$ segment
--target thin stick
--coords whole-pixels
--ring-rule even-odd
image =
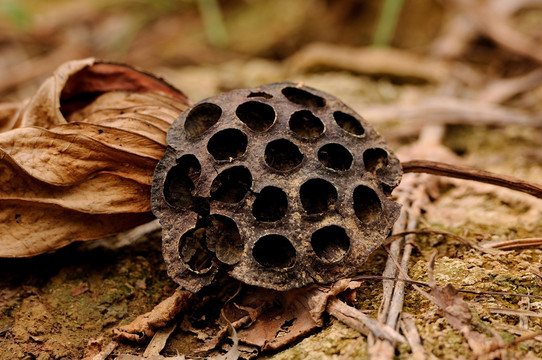
[[[477,250],[484,253],[495,255],[506,253],[501,250],[497,250],[497,247],[489,244],[479,245],[474,241],[446,231],[427,229],[421,229],[417,230],[413,230],[405,231],[389,236],[382,245],[386,245],[395,241],[401,238],[406,235],[418,234],[425,235],[440,235],[452,238]],[[499,249],[503,249],[500,246]]]
[[[542,198],[542,185],[525,181],[514,177],[493,173],[488,171],[471,168],[463,166],[453,165],[434,161],[422,160],[413,160],[402,163],[404,173],[426,173],[436,175],[475,181],[486,183],[511,189],[529,194],[538,198]]]
[[[403,343],[407,340],[391,327],[367,316],[357,309],[348,305],[334,297],[328,301],[326,310],[328,313],[334,316],[342,322],[363,334],[368,334],[369,330],[378,338],[387,340],[394,343],[399,342]]]
[[[414,317],[410,314],[402,312],[401,317],[401,329],[407,340],[410,345],[412,352],[412,359],[417,360],[422,360],[427,358],[427,353],[422,344],[421,338],[416,327]]]
[[[479,295],[504,296],[522,297],[536,299],[542,299],[542,295],[536,295],[513,293],[507,292],[483,291],[473,290],[459,289],[455,289],[459,292],[468,294]],[[392,278],[388,277],[372,275],[367,276],[361,275],[351,279],[354,280],[390,280],[396,282],[402,282],[415,285],[426,287],[430,287],[428,283],[426,283],[409,279]]]
[[[487,310],[492,313],[498,314],[509,315],[519,316],[536,317],[540,318],[542,317],[542,313],[534,312],[534,311],[515,309],[509,309],[493,308],[491,307],[487,309]]]
[[[90,359],[93,360],[105,360],[115,349],[118,345],[118,343],[114,341],[112,341],[99,353]]]
[[[493,241],[482,244],[482,247],[495,248],[493,249],[510,250],[527,247],[542,246],[542,238],[523,238],[521,239],[517,239],[498,241]]]

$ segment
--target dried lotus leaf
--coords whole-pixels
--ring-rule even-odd
[[[98,62],[93,59],[85,59],[64,64],[44,83],[30,100],[17,104],[3,104],[0,109],[0,162],[0,257],[21,257],[32,256],[64,246],[72,242],[96,239],[126,230],[153,219],[150,209],[150,187],[155,166],[164,152],[167,128],[184,110],[189,104],[186,96],[160,79],[127,66]]]

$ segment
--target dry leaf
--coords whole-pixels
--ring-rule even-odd
[[[182,311],[187,309],[195,294],[178,288],[173,295],[164,300],[156,306],[149,312],[139,316],[133,321],[130,324],[114,329],[114,334],[116,338],[126,340],[138,342],[144,341],[154,335],[156,329],[164,326]]]
[[[481,333],[471,328],[473,321],[472,314],[467,304],[456,289],[450,283],[443,287],[436,285],[434,277],[434,266],[437,252],[435,252],[430,259],[428,271],[429,283],[431,288],[432,300],[443,312],[447,320],[454,329],[463,335],[476,357],[486,354],[497,348],[495,340],[489,339]]]
[[[343,279],[329,286],[315,285],[283,292],[260,289],[255,289],[255,293],[251,295],[252,300],[244,298],[241,303],[255,308],[254,303],[261,303],[263,299],[270,304],[274,303],[275,307],[267,309],[251,326],[238,330],[239,340],[245,343],[258,346],[262,351],[277,349],[305,336],[315,329],[323,325],[322,315],[326,308],[328,299],[350,289],[358,288],[361,283]]]
[[[160,79],[127,66],[86,59],[63,64],[51,77],[46,80],[32,98],[17,104],[0,104],[0,235],[0,257],[26,257],[56,249],[75,241],[95,239],[123,231],[151,220],[150,205],[150,189],[155,166],[165,151],[166,133],[169,126],[189,105],[186,96]]]

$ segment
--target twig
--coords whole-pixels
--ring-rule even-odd
[[[467,167],[426,160],[413,160],[402,163],[404,173],[426,173],[436,175],[475,181],[496,185],[529,194],[538,198],[542,198],[542,185],[537,184],[513,177],[505,175],[496,174],[491,172]]]
[[[471,41],[477,36],[477,30],[473,23],[468,19],[460,14],[456,14],[452,19],[446,22],[442,31],[438,38],[434,40],[431,50],[431,54],[437,58],[454,59],[462,55],[467,49]]]
[[[520,248],[538,246],[542,246],[542,238],[522,238],[524,239],[502,240],[492,241],[481,244],[482,248],[486,247],[488,248],[492,248],[506,250],[512,250]]]
[[[377,338],[384,339],[394,343],[397,342],[406,342],[405,338],[392,328],[373,319],[364,314],[359,310],[348,305],[334,297],[329,299],[326,310],[329,314],[334,316],[341,321],[361,333],[367,335],[370,330]]]
[[[523,294],[506,292],[490,291],[469,290],[463,289],[455,289],[459,292],[468,294],[479,295],[502,296],[508,296],[529,298],[542,300],[542,295]],[[380,276],[365,276],[361,275],[354,278],[351,280],[389,280],[393,282],[403,282],[407,284],[411,284],[426,287],[431,287],[428,283],[407,279],[392,278]]]
[[[394,233],[417,229],[422,209],[429,201],[428,191],[438,180],[423,174],[416,174],[409,177],[404,177],[402,183],[395,191],[397,201],[403,205],[399,219],[393,226]],[[378,316],[378,320],[392,328],[397,328],[399,317],[403,307],[405,288],[405,282],[398,282],[394,284],[384,281],[383,286],[383,297]],[[387,264],[382,276],[403,278],[408,280],[407,270],[412,246],[409,240],[412,235],[407,235],[404,240],[391,243]],[[425,155],[430,156],[435,148],[439,148],[441,139],[444,133],[444,128],[439,125],[424,126],[417,143],[418,149],[425,149]],[[374,357],[380,359],[392,359],[395,344],[387,341],[376,341],[369,336],[369,352]],[[397,264],[397,258],[401,258],[401,264]]]
[[[526,310],[512,309],[490,308],[486,309],[492,313],[506,315],[522,316],[535,317],[542,318],[542,313],[538,313],[533,311]]]
[[[99,353],[94,356],[91,360],[105,360],[115,349],[118,345],[118,343],[114,341],[112,341]]]
[[[542,342],[542,334],[519,328],[512,325],[507,324],[503,323],[495,323],[494,325],[497,329],[502,330],[504,330],[513,334],[519,335],[522,336],[526,335],[531,337],[531,339],[534,339],[539,342]]]
[[[527,74],[509,79],[500,79],[491,83],[477,95],[476,100],[488,103],[500,103],[509,99],[519,94],[532,89],[536,87],[542,83],[542,69],[537,69]]]
[[[428,82],[441,82],[450,77],[450,65],[443,61],[420,57],[408,52],[396,49],[370,47],[360,48],[322,43],[314,43],[304,47],[289,58],[288,63],[291,68],[296,71],[306,71],[316,67],[329,67],[350,71],[361,74],[376,75],[386,74],[397,78],[416,79]]]
[[[449,232],[439,230],[425,229],[420,229],[416,230],[406,231],[399,233],[395,234],[387,238],[384,245],[396,240],[406,235],[416,234],[435,235],[441,235],[452,238],[461,242],[481,252],[494,255],[503,254],[503,252],[501,251],[492,250],[493,246],[487,246],[479,245],[474,241]]]
[[[412,352],[412,360],[422,360],[427,358],[427,354],[422,344],[421,338],[416,327],[414,319],[412,315],[404,312],[401,315],[401,329],[407,340],[410,345]]]
[[[482,103],[470,100],[464,100],[445,97],[438,97],[426,100],[417,104],[401,105],[380,105],[369,107],[365,106],[358,109],[354,108],[364,115],[368,119],[372,122],[376,123],[381,122],[390,122],[400,120],[408,124],[409,127],[422,126],[428,124],[440,124],[502,126],[519,125],[540,128],[542,124],[539,117],[534,116],[530,116],[503,106],[486,103]]]

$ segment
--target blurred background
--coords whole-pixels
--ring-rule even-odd
[[[0,0],[0,99],[4,101],[21,99],[31,94],[37,85],[61,63],[75,58],[94,57],[128,63],[160,74],[189,95],[194,100],[233,88],[283,80],[308,80],[312,75],[329,71],[358,75],[400,83],[419,84],[441,82],[451,76],[449,68],[459,62],[467,63],[470,73],[463,68],[463,76],[469,78],[470,86],[479,86],[490,79],[522,75],[539,66],[542,56],[537,60],[506,48],[485,31],[492,25],[480,24],[480,20],[494,20],[497,25],[503,22],[529,39],[540,43],[542,34],[542,6],[540,1],[489,0],[485,1],[381,0],[121,0],[112,2],[104,0],[69,1],[65,0]],[[446,64],[428,63],[429,68],[408,72],[409,63],[392,64],[387,67],[375,68],[380,61],[347,52],[367,47],[391,47],[425,58],[445,60]],[[336,79],[342,87],[365,87],[342,76]],[[359,89],[349,96],[364,96],[364,92]],[[322,43],[335,45],[330,48],[314,46]],[[383,100],[377,96],[369,95],[369,101]],[[385,62],[393,60],[394,54],[383,57]],[[327,81],[323,81],[325,88],[335,89]],[[321,87],[322,81],[307,81]]]

